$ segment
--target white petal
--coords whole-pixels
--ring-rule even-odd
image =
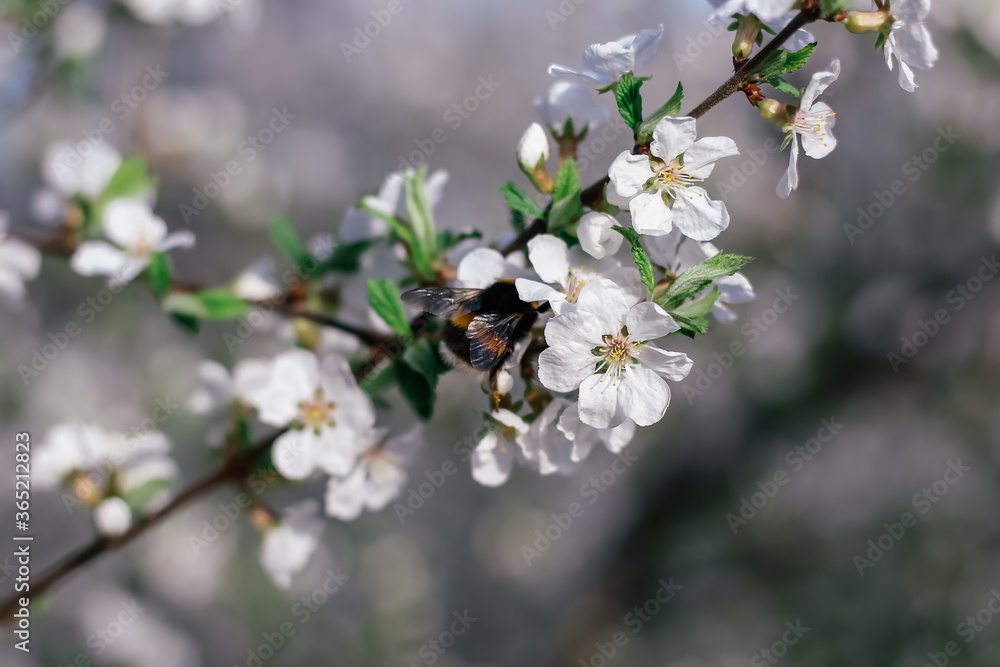
[[[828,71],[822,71],[815,73],[812,77],[803,94],[801,101],[800,108],[805,109],[810,109],[819,95],[823,93],[839,76],[841,69],[840,63],[838,59],[834,59],[831,63]]]
[[[121,247],[136,253],[143,248],[147,250],[158,248],[168,234],[165,222],[154,214],[146,202],[138,199],[118,199],[109,203],[104,212],[101,228],[110,240]]]
[[[728,227],[730,219],[726,206],[723,202],[710,199],[704,189],[697,187],[688,187],[674,203],[672,209],[674,215],[673,222],[685,236],[698,241],[707,241],[714,238]]]
[[[625,325],[628,329],[631,340],[636,341],[645,341],[660,338],[680,329],[680,327],[668,313],[659,306],[651,302],[645,302],[634,305],[629,311],[625,318]]]
[[[183,247],[184,248],[189,248],[194,246],[196,241],[195,236],[191,231],[183,230],[168,235],[155,249],[161,252],[165,252],[175,248]]]
[[[668,163],[688,150],[694,143],[697,136],[696,119],[688,117],[681,117],[675,118],[667,116],[658,122],[653,131],[653,139],[650,149],[653,154]]]
[[[581,383],[591,376],[596,366],[595,359],[590,349],[580,344],[573,344],[547,348],[541,352],[538,362],[538,374],[539,380],[544,386],[552,391],[565,393],[577,389]]]
[[[581,384],[579,395],[579,411],[581,422],[597,428],[605,428],[618,425],[625,417],[624,412],[620,409],[618,396],[620,380],[605,373],[591,375]],[[632,373],[631,367],[625,373]]]
[[[426,439],[423,426],[418,423],[405,432],[387,440],[382,450],[391,454],[401,462],[407,463],[413,459],[417,452],[426,446]]]
[[[895,18],[908,23],[923,21],[929,14],[931,6],[931,0],[897,0],[891,4],[892,14]]]
[[[290,588],[292,576],[302,570],[317,547],[319,537],[324,527],[323,521],[315,517],[318,505],[315,500],[309,499],[286,509],[283,513],[283,520],[280,524],[269,529],[264,536],[261,547],[260,558],[263,568],[278,588],[285,589]]]
[[[325,497],[325,511],[327,515],[345,521],[351,521],[360,516],[365,506],[367,498],[367,478],[364,466],[360,465],[347,477],[342,479],[331,477],[328,482]]]
[[[538,123],[532,123],[522,136],[517,147],[517,158],[523,168],[532,171],[540,164],[544,165],[549,156],[549,145],[547,133]]]
[[[670,390],[666,382],[654,372],[641,366],[630,366],[622,379],[618,396],[618,400],[624,413],[639,426],[648,426],[658,422],[663,416],[670,401]],[[617,423],[608,425],[620,425],[621,419]]]
[[[570,76],[575,78],[585,84],[605,84],[611,82],[607,77],[598,75],[596,73],[576,71],[563,66],[553,64],[548,69],[549,75],[554,77],[565,76]]]
[[[673,210],[663,201],[663,196],[659,190],[641,193],[630,201],[629,206],[633,228],[641,234],[652,236],[660,236],[668,234],[673,228]]]
[[[610,186],[609,191],[613,189],[616,195],[624,199],[628,199],[640,193],[645,185],[655,174],[650,166],[649,157],[645,155],[634,155],[629,151],[624,151],[616,157],[609,169]]]
[[[619,78],[623,74],[633,69],[634,65],[634,53],[627,47],[618,42],[601,43],[592,45],[585,50],[583,57],[584,68],[595,75],[609,82]]]
[[[729,303],[743,303],[751,301],[756,297],[752,286],[749,281],[744,275],[737,273],[737,274],[716,280],[716,284],[720,287],[721,293],[719,299],[720,302]]]
[[[1,237],[4,233],[0,232],[0,267],[11,271],[25,280],[31,280],[37,277],[41,264],[41,254],[39,250],[17,239],[9,238],[5,240]]]
[[[279,436],[274,445],[272,451],[275,468],[287,479],[298,480],[308,477],[315,468],[315,453],[312,447],[314,439],[311,432],[300,430],[293,430]]]
[[[545,337],[549,347],[560,347],[568,345],[577,344],[589,349],[602,343],[602,335],[609,333],[602,325],[602,320],[587,311],[574,309],[551,319],[545,326]]]
[[[706,137],[698,140],[684,152],[684,166],[683,171],[695,178],[708,179],[714,167],[714,163],[720,159],[739,155],[739,150],[735,142],[727,137]]]
[[[111,497],[102,501],[94,510],[94,519],[98,529],[102,535],[115,537],[124,534],[132,526],[132,512],[128,504],[121,497]]]
[[[204,414],[215,410],[231,402],[235,397],[235,390],[233,379],[228,370],[221,364],[212,360],[204,360],[198,365],[197,374],[201,384],[195,389],[189,397],[186,404],[189,410],[198,414]]]
[[[359,454],[359,443],[356,431],[338,425],[333,427],[323,428],[318,435],[306,431],[313,439],[310,446],[314,454],[315,465],[330,475],[339,476],[347,475],[354,467]]]
[[[618,331],[629,308],[628,302],[620,287],[608,279],[598,279],[589,283],[582,288],[577,300],[577,308],[588,312],[598,319],[602,334],[613,333]]]
[[[535,281],[520,278],[515,280],[515,284],[517,289],[519,298],[523,301],[527,302],[542,301],[548,301],[552,303],[565,300],[565,294],[543,283]]]
[[[913,68],[924,70],[930,69],[938,59],[939,53],[932,40],[929,32],[923,24],[918,22],[909,22],[898,29],[893,29],[892,36],[894,42],[895,54],[900,60]]]
[[[528,256],[532,266],[540,278],[547,283],[556,283],[565,288],[569,269],[569,251],[566,242],[550,234],[542,234],[530,240],[528,244]]]
[[[624,449],[632,440],[636,430],[636,423],[630,419],[627,419],[616,427],[608,429],[602,429],[598,431],[599,436],[608,450],[614,453],[618,453]]]
[[[489,248],[477,248],[465,256],[460,262],[457,268],[457,279],[461,286],[471,288],[477,288],[481,289],[487,287],[503,277],[514,277],[505,275],[511,271],[507,261],[499,251]]]
[[[129,262],[125,253],[104,241],[88,241],[80,245],[74,253],[70,261],[70,265],[75,272],[83,276],[102,275],[114,275],[123,271]]]
[[[654,345],[645,345],[638,356],[641,365],[657,373],[664,375],[670,380],[677,381],[683,380],[689,373],[693,365],[692,360],[683,353],[664,350]]]
[[[607,255],[615,255],[624,239],[618,232],[611,228],[618,223],[613,217],[605,213],[591,211],[584,215],[579,222],[577,232],[580,244],[584,251],[593,257],[599,259],[603,258]]]
[[[777,194],[784,199],[788,197],[793,190],[797,189],[799,182],[799,176],[797,167],[799,150],[799,145],[796,133],[794,134],[790,143],[790,156],[789,165],[777,188]]]
[[[663,26],[661,23],[657,29],[643,29],[636,35],[630,45],[633,55],[634,62],[633,69],[636,72],[646,67],[651,63],[657,52],[659,44],[663,34]]]
[[[472,476],[476,481],[485,486],[496,487],[505,483],[509,477],[512,469],[514,458],[514,450],[512,444],[493,433],[488,433],[480,442],[472,454]]]
[[[681,232],[675,228],[669,234],[656,236],[645,236],[642,240],[643,245],[650,260],[654,263],[667,269],[676,270],[679,268],[675,264],[678,260],[678,252],[685,238]]]

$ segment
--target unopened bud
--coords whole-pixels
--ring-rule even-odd
[[[739,16],[732,49],[733,56],[737,61],[742,61],[749,57],[760,34],[762,25],[759,19],[753,14]]]
[[[785,131],[793,124],[797,107],[785,104],[771,98],[767,98],[759,102],[757,105],[760,111],[761,117],[773,123]]]
[[[554,186],[551,176],[546,172],[545,163],[549,156],[549,143],[545,130],[537,123],[532,123],[522,137],[518,145],[517,154],[518,163],[521,169],[529,178],[538,190],[543,193],[550,193]]]
[[[846,16],[841,22],[849,32],[856,34],[878,32],[888,22],[893,21],[886,9],[879,11],[866,11],[868,12],[856,11],[848,12]]]

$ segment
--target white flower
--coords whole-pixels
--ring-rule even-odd
[[[75,148],[70,142],[55,142],[47,147],[42,162],[42,174],[47,183],[68,198],[79,194],[91,201],[96,200],[105,189],[122,162],[121,154],[106,142],[94,144],[85,142]]]
[[[291,586],[291,577],[302,570],[317,547],[319,539],[324,529],[324,522],[316,516],[318,509],[318,502],[313,499],[308,499],[284,509],[282,519],[278,525],[266,529],[261,546],[260,559],[263,568],[278,588],[285,590]]]
[[[362,203],[386,216],[392,216],[404,219],[408,217],[406,203],[405,181],[403,172],[394,172],[387,175],[377,195],[370,195],[362,198]],[[341,226],[340,237],[343,243],[352,243],[365,240],[370,240],[384,236],[389,233],[389,226],[382,220],[366,211],[352,208],[346,214]],[[426,177],[425,188],[429,205],[433,209],[443,196],[444,187],[448,180],[448,173],[442,169]]]
[[[913,69],[930,70],[938,58],[939,54],[931,39],[930,33],[922,23],[930,11],[930,0],[895,0],[890,7],[891,15],[894,20],[890,33],[884,45],[884,53],[888,69],[893,70],[893,56],[898,60],[899,70],[899,85],[908,92],[913,92],[917,86],[914,81]]]
[[[267,301],[278,297],[283,293],[274,281],[274,261],[270,258],[262,258],[252,264],[230,283],[230,290],[238,297],[252,301]]]
[[[591,283],[582,289],[575,309],[550,319],[545,329],[545,336],[549,347],[540,354],[538,376],[542,384],[553,391],[566,393],[579,388],[579,413],[583,423],[599,428],[616,427],[628,418],[643,426],[654,424],[661,419],[669,403],[671,391],[660,375],[676,381],[685,378],[693,362],[684,354],[662,350],[648,342],[680,329],[672,317],[654,303],[644,302],[631,306],[620,288],[610,281],[601,279]]]
[[[101,534],[114,537],[124,534],[132,526],[132,511],[128,504],[120,497],[114,496],[102,501],[94,510],[94,518],[96,526]]]
[[[217,0],[122,0],[136,17],[142,21],[153,24],[162,25],[175,21],[193,26],[203,26],[215,20],[225,11],[231,11],[231,6],[239,5],[238,1],[221,3]]]
[[[676,231],[668,235],[657,237],[645,237],[644,243],[649,259],[654,263],[677,275],[689,268],[718,254],[719,250],[713,244],[706,242],[696,242],[685,238]],[[721,322],[732,322],[738,316],[724,304],[744,303],[755,299],[755,294],[749,281],[741,272],[712,281],[720,288],[720,294],[712,309],[713,315]]]
[[[88,4],[74,3],[68,7],[57,16],[53,31],[53,37],[57,54],[63,59],[82,59],[92,56],[102,44],[106,29],[104,14],[93,6]]]
[[[0,212],[0,294],[14,304],[23,302],[25,294],[25,282],[34,279],[39,273],[41,262],[41,253],[35,248],[17,239],[8,237],[9,219],[6,213]]]
[[[509,280],[532,276],[531,272],[526,270],[523,263],[523,255],[517,253],[505,258],[498,250],[483,247],[475,249],[464,256],[459,263],[456,269],[457,283],[459,287],[482,289],[502,279]]]
[[[570,455],[572,461],[577,462],[585,460],[596,444],[601,441],[608,450],[614,453],[619,453],[632,441],[636,428],[635,422],[630,419],[626,419],[616,427],[610,428],[597,428],[588,425],[581,421],[579,413],[579,403],[573,403],[560,414],[558,428],[572,444]]]
[[[620,247],[624,237],[612,228],[618,224],[615,218],[605,213],[594,211],[590,211],[583,216],[578,224],[577,233],[582,249],[596,259],[601,259],[607,255],[614,255]]]
[[[557,65],[551,65],[548,71],[551,76],[570,75],[587,84],[596,84],[603,86],[617,80],[624,74],[630,71],[635,73],[650,64],[656,54],[659,42],[664,31],[661,24],[656,30],[646,29],[635,35],[626,36],[614,42],[590,45],[583,54],[584,71],[580,72]]]
[[[744,14],[753,13],[761,22],[769,24],[778,20],[790,11],[795,3],[795,0],[708,0],[711,4],[717,8],[710,16],[710,20],[728,19],[735,14]]]
[[[331,478],[328,483],[326,495],[326,513],[330,516],[347,521],[355,519],[366,509],[378,512],[399,495],[407,480],[404,466],[410,463],[416,452],[426,445],[422,427],[418,424],[407,433],[382,441],[388,429],[378,429],[367,440],[373,443],[361,456],[353,472],[343,479]]]
[[[827,104],[815,100],[838,78],[840,71],[839,59],[833,59],[829,71],[815,72],[803,93],[800,105],[793,120],[783,130],[791,133],[790,154],[790,161],[788,169],[777,187],[777,194],[785,199],[798,187],[799,179],[797,166],[799,151],[799,137],[801,136],[802,148],[809,157],[819,159],[828,155],[835,149],[837,141],[832,132],[835,121],[835,114]]]
[[[558,314],[572,308],[584,286],[600,278],[608,279],[619,285],[629,301],[629,306],[637,303],[645,296],[646,288],[637,269],[633,266],[624,266],[612,257],[596,261],[575,247],[571,251],[563,240],[548,234],[542,234],[528,242],[528,254],[532,265],[543,282],[521,278],[515,280],[519,296],[525,302],[548,301],[553,311]]]
[[[560,412],[564,411],[574,404],[562,397],[554,397],[552,400],[530,425],[527,433],[523,434],[520,441],[520,450],[526,463],[543,475],[549,475],[555,473],[566,475],[571,474],[577,470],[580,459],[573,459],[574,444],[558,426]]]
[[[492,422],[486,434],[477,445],[471,456],[473,479],[485,486],[496,487],[505,483],[510,475],[517,452],[522,446],[521,441],[529,430],[529,426],[521,417],[506,409],[500,409],[490,414]]]
[[[105,210],[102,223],[103,232],[115,245],[102,241],[88,241],[79,246],[70,260],[71,267],[80,275],[109,275],[111,283],[117,285],[127,283],[139,275],[149,263],[151,252],[164,252],[177,247],[192,247],[195,242],[194,234],[186,230],[167,235],[166,223],[153,213],[148,204],[137,199],[119,199],[111,202]]]
[[[211,360],[204,360],[198,365],[197,374],[200,382],[191,393],[186,403],[187,409],[196,414],[207,414],[231,405],[237,400],[250,404],[250,396],[259,395],[265,388],[270,378],[271,366],[269,361],[260,359],[244,359],[236,363],[232,376],[222,364]]]
[[[518,144],[517,153],[518,161],[522,169],[530,172],[540,167],[544,169],[544,164],[549,156],[549,143],[545,130],[537,123],[532,123],[522,136]]]
[[[592,90],[587,86],[575,81],[558,81],[551,86],[546,96],[535,100],[535,104],[545,124],[556,135],[563,135],[568,121],[572,121],[572,131],[575,136],[580,136],[585,130],[590,131],[610,120],[613,114],[611,110],[594,102]]]
[[[272,361],[268,381],[252,392],[246,399],[257,409],[260,422],[277,427],[293,426],[291,430],[278,437],[273,448],[274,465],[287,479],[305,479],[318,467],[332,475],[345,475],[351,471],[358,454],[357,435],[369,431],[374,424],[375,414],[371,399],[359,388],[345,359],[335,355],[327,355],[321,363],[313,353],[297,348],[280,354]]]
[[[739,151],[732,139],[725,137],[708,137],[697,140],[696,120],[688,117],[675,118],[665,117],[655,127],[649,155],[635,155],[626,150],[616,158],[609,170],[610,184],[608,191],[610,203],[624,206],[627,201],[631,214],[633,227],[641,234],[658,235],[668,234],[675,225],[688,237],[701,241],[711,240],[729,226],[729,215],[724,203],[711,200],[703,188],[695,184],[704,181],[713,171],[715,162],[721,158],[738,155]]]

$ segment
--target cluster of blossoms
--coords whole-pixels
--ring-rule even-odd
[[[380,411],[393,387],[421,419],[431,418],[438,377],[455,366],[469,366],[491,404],[471,455],[471,475],[484,486],[504,485],[518,462],[542,475],[575,473],[599,442],[616,454],[631,443],[637,429],[659,423],[671,402],[670,381],[682,381],[692,369],[692,359],[669,344],[707,332],[710,315],[723,324],[738,318],[731,306],[754,299],[753,287],[739,269],[749,258],[722,253],[712,242],[731,225],[726,203],[712,198],[710,181],[716,162],[740,154],[728,136],[698,136],[698,114],[680,116],[683,88],[652,114],[643,115],[639,72],[654,62],[663,26],[586,49],[581,71],[553,64],[548,72],[559,79],[536,104],[542,123],[531,124],[518,143],[516,159],[538,198],[509,183],[502,187],[517,232],[500,250],[487,244],[477,230],[438,231],[433,212],[443,195],[448,174],[421,169],[390,174],[377,194],[365,196],[345,216],[338,235],[303,243],[287,221],[274,222],[274,239],[295,265],[279,279],[270,260],[258,262],[221,288],[200,289],[174,282],[168,251],[194,245],[190,231],[168,233],[165,221],[154,213],[155,189],[143,162],[102,145],[82,157],[68,144],[55,144],[42,162],[46,188],[36,198],[36,214],[60,223],[75,272],[110,277],[112,287],[145,278],[176,322],[195,332],[200,320],[238,320],[265,311],[286,316],[288,324],[267,328],[285,349],[270,358],[242,358],[231,367],[205,360],[187,407],[212,418],[209,439],[228,462],[243,460],[258,450],[251,433],[269,431],[270,457],[248,459],[290,483],[325,477],[324,502],[310,498],[277,512],[254,492],[254,523],[263,533],[260,562],[279,587],[287,588],[320,543],[323,514],[345,521],[388,507],[407,485],[407,467],[425,444],[422,425],[379,427]],[[36,457],[40,485],[70,488],[73,502],[93,506],[98,529],[109,536],[128,531],[132,517],[160,507],[178,476],[165,435],[153,431],[132,438],[82,423],[53,428]],[[921,21],[930,9],[928,0],[876,1],[873,12],[849,12],[836,0],[717,0],[713,19],[733,19],[735,63],[742,68],[766,31],[779,32],[804,17],[840,22],[854,33],[876,32],[891,70],[895,60],[903,89],[913,90],[913,69],[929,69],[938,56]],[[780,128],[790,149],[790,164],[777,189],[782,198],[797,188],[799,150],[818,160],[835,149],[833,110],[818,98],[840,75],[839,60],[813,75],[802,91],[781,78],[804,67],[815,45],[811,33],[798,29],[760,70],[747,73],[740,86],[760,115]],[[633,130],[634,146],[614,158],[605,178],[587,189],[580,186],[575,156],[586,136],[614,115],[600,100],[613,99],[624,122]],[[38,250],[6,235],[6,221],[0,221],[0,293],[17,300],[40,268]],[[162,17],[192,5],[190,0],[128,1],[135,12]],[[440,319],[420,315],[399,292],[413,286],[433,302],[428,308]],[[511,298],[489,306],[484,295],[499,284]],[[762,84],[797,98],[788,104],[763,95]]]

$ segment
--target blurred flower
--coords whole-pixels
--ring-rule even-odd
[[[661,420],[669,403],[671,391],[660,375],[676,381],[684,379],[693,364],[685,354],[663,350],[649,343],[680,328],[670,315],[654,303],[645,302],[630,306],[625,294],[611,281],[602,279],[590,283],[581,290],[576,309],[554,317],[544,328],[548,346],[539,357],[538,378],[550,390],[564,393],[579,389],[579,414],[584,423],[599,428],[618,426],[628,417],[644,427]]]
[[[626,419],[616,427],[608,428],[596,428],[585,423],[580,419],[579,404],[573,402],[559,415],[558,428],[568,440],[572,442],[572,449],[570,453],[571,460],[576,462],[585,460],[597,442],[602,442],[608,450],[614,453],[620,452],[632,441],[636,428],[635,422],[630,419]]]
[[[122,162],[121,154],[104,140],[99,143],[82,143],[75,148],[71,143],[63,141],[50,144],[44,153],[41,169],[43,177],[47,183],[67,198],[72,197],[78,194],[91,201],[95,200],[105,189]]]
[[[578,137],[585,131],[590,131],[610,120],[613,115],[611,109],[594,103],[592,89],[576,81],[558,81],[551,86],[546,96],[535,100],[535,105],[547,127],[557,136],[563,135],[569,121],[572,121],[572,133]]]
[[[520,253],[505,258],[498,250],[483,247],[474,250],[465,255],[459,263],[456,269],[457,282],[460,287],[482,289],[501,279],[513,279],[532,276],[531,272],[526,270]]]
[[[930,11],[930,0],[895,0],[889,9],[894,20],[890,33],[883,47],[886,63],[890,71],[893,69],[893,56],[898,60],[899,70],[899,85],[908,92],[913,92],[917,86],[914,81],[912,68],[923,70],[930,70],[938,59],[939,54],[931,39],[930,33],[922,23]]]
[[[360,390],[346,360],[336,355],[327,355],[321,363],[313,353],[300,349],[280,353],[270,365],[270,373],[266,383],[262,383],[246,398],[257,410],[260,421],[271,426],[292,428],[276,440],[273,450],[274,465],[287,479],[305,479],[318,467],[331,475],[343,476],[351,471],[358,455],[357,435],[370,430],[374,424],[375,414],[371,399]]]
[[[583,216],[578,225],[577,234],[582,249],[596,259],[600,259],[608,255],[614,255],[620,247],[624,237],[612,228],[619,223],[615,218],[605,213],[594,211],[590,211]]]
[[[41,261],[41,253],[35,248],[17,239],[8,237],[9,217],[5,212],[0,212],[0,294],[12,303],[17,304],[23,302],[25,295],[25,282],[34,279],[39,273]]]
[[[664,30],[661,24],[656,30],[650,29],[641,30],[637,35],[627,36],[613,42],[592,45],[585,50],[583,57],[584,71],[576,71],[557,65],[550,65],[548,73],[553,76],[571,75],[586,84],[596,84],[604,86],[618,80],[624,74],[631,71],[635,73],[650,64],[656,54]]]
[[[665,236],[653,237],[644,237],[643,242],[650,260],[660,266],[677,275],[689,268],[718,254],[720,250],[710,243],[693,241],[682,236],[677,229]],[[713,314],[720,322],[730,322],[736,319],[736,314],[727,308],[725,304],[745,303],[754,299],[755,295],[749,280],[741,273],[714,280],[704,293],[708,292],[716,284],[720,289],[720,295],[712,309]]]
[[[717,9],[710,15],[710,19],[728,19],[735,14],[741,14],[754,13],[763,23],[771,23],[777,20],[790,11],[795,3],[795,0],[708,0]]]
[[[362,198],[362,204],[386,216],[393,216],[407,220],[406,192],[403,172],[394,172],[387,175],[377,195],[370,195]],[[342,243],[352,243],[364,240],[370,240],[387,235],[390,227],[382,220],[366,211],[352,208],[346,214],[341,226],[340,235]],[[443,189],[448,180],[448,172],[439,170],[426,177],[425,186],[429,206],[433,209],[443,196]]]
[[[192,412],[198,414],[207,414],[229,406],[238,400],[249,404],[249,396],[260,391],[270,377],[270,365],[267,361],[258,359],[244,359],[236,363],[232,374],[220,363],[210,360],[204,360],[199,364],[197,372],[200,383],[191,393],[185,405]]]
[[[62,59],[85,59],[95,54],[102,44],[106,29],[104,14],[92,5],[83,3],[73,3],[60,12],[54,25],[53,36],[56,53]]]
[[[791,122],[784,125],[781,130],[791,133],[790,156],[789,166],[776,191],[782,198],[786,198],[798,187],[799,177],[797,168],[799,149],[799,136],[801,136],[802,148],[810,158],[820,159],[830,154],[836,146],[836,139],[832,133],[832,129],[835,123],[835,114],[827,104],[815,101],[840,75],[840,61],[834,58],[828,70],[815,73],[803,93],[800,105]]]
[[[635,155],[625,150],[614,161],[609,170],[610,184],[608,191],[610,203],[623,206],[627,201],[631,214],[633,227],[641,234],[658,235],[668,234],[675,224],[684,235],[699,241],[711,240],[729,226],[729,215],[724,203],[711,200],[704,189],[693,184],[703,182],[712,172],[716,160],[740,154],[736,144],[729,137],[707,137],[697,140],[696,120],[688,117],[673,118],[665,117],[655,127],[649,155]]]
[[[101,534],[114,537],[124,534],[132,526],[132,512],[128,504],[121,497],[111,497],[102,501],[94,510],[94,518],[96,526]]]
[[[505,483],[510,476],[517,451],[522,447],[522,439],[528,434],[529,426],[521,417],[506,409],[500,409],[488,415],[491,422],[487,432],[477,445],[471,457],[473,478],[483,486],[497,487]]]
[[[548,234],[536,236],[528,244],[528,253],[531,264],[543,282],[521,278],[515,281],[520,299],[527,302],[548,301],[554,312],[558,314],[572,308],[584,286],[597,279],[604,278],[615,282],[622,290],[631,305],[637,303],[645,296],[646,290],[638,270],[633,266],[624,266],[611,256],[597,261],[575,247],[571,250],[563,240]]]
[[[266,529],[261,546],[260,561],[265,571],[279,589],[286,590],[290,587],[292,577],[303,569],[318,545],[318,541],[324,529],[324,523],[317,515],[319,504],[315,499],[308,499],[286,508],[282,513],[282,519],[278,524]]]
[[[274,277],[275,268],[273,258],[262,258],[252,264],[235,278],[230,284],[231,291],[238,297],[252,301],[266,301],[279,297],[282,292],[275,282]]]
[[[559,474],[569,474],[577,470],[579,458],[575,461],[572,457],[573,444],[557,426],[560,412],[572,405],[566,398],[555,397],[532,422],[527,432],[521,439],[521,450],[527,463],[542,475]]]
[[[212,22],[226,12],[230,11],[241,4],[238,0],[122,0],[137,19],[149,23],[163,25],[175,21],[193,26],[202,26]]]
[[[372,443],[361,455],[354,471],[344,478],[330,478],[326,493],[326,514],[345,521],[355,520],[365,509],[378,512],[399,495],[408,478],[404,466],[410,463],[416,452],[427,444],[422,426],[418,424],[407,432],[384,441],[388,429],[377,429],[364,439]]]
[[[70,260],[72,268],[81,275],[109,275],[111,284],[124,284],[138,276],[149,263],[151,252],[164,252],[177,247],[192,247],[195,243],[194,234],[186,230],[168,235],[165,222],[153,213],[149,205],[144,202],[133,199],[121,199],[110,202],[104,213],[102,227],[104,234],[119,247],[110,244],[104,241],[88,241],[79,246]]]

